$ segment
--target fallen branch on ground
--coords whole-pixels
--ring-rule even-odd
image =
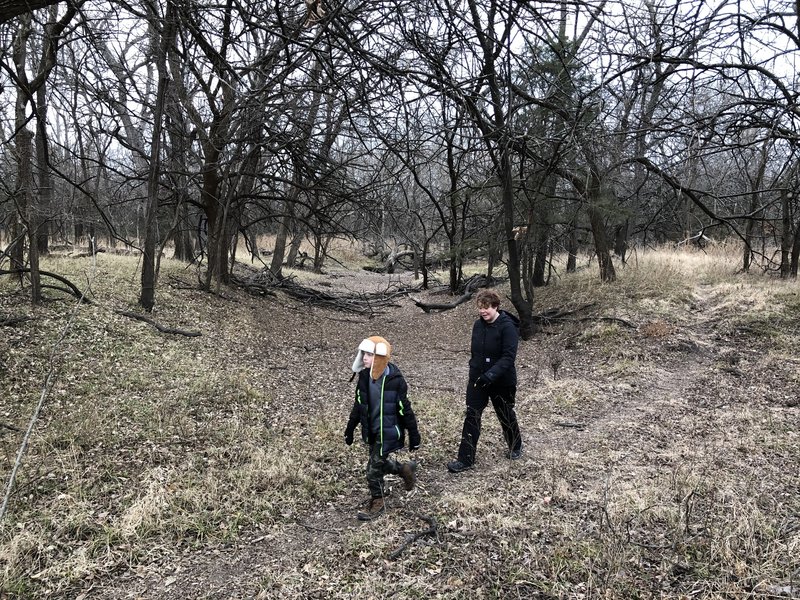
[[[577,429],[582,430],[587,426],[583,423],[571,422],[554,422],[553,425],[560,427],[569,428],[573,428]]]
[[[427,529],[407,535],[401,545],[390,554],[389,558],[393,560],[397,559],[407,547],[421,537],[428,535],[436,537],[438,534],[438,529],[436,521],[434,518],[426,515],[416,515],[422,520],[426,522],[429,526]]]
[[[582,322],[587,321],[599,321],[614,322],[619,323],[629,328],[636,329],[637,325],[627,320],[615,317],[598,316],[596,317],[585,317],[578,320]]]
[[[145,322],[156,328],[159,331],[163,333],[181,335],[189,337],[197,337],[201,336],[201,333],[196,331],[189,331],[180,329],[164,327],[152,319],[145,316],[130,311],[116,310],[118,314],[137,320]]]
[[[553,322],[566,321],[568,317],[586,309],[593,307],[596,303],[588,303],[569,310],[561,308],[551,308],[541,312],[533,316],[533,320],[538,323],[544,325],[552,324]]]
[[[275,291],[279,290],[307,305],[319,306],[337,311],[372,315],[379,311],[393,305],[390,300],[407,295],[412,289],[400,286],[388,287],[385,291],[369,293],[355,293],[351,295],[335,295],[298,284],[292,277],[277,278],[267,269],[266,269],[245,277],[234,274],[231,279],[234,284],[241,287],[249,293],[256,295],[275,295]]]
[[[551,325],[556,323],[571,322],[602,321],[619,323],[629,328],[636,329],[636,325],[624,319],[616,317],[598,316],[590,316],[574,319],[568,318],[577,313],[593,307],[596,303],[589,303],[570,310],[566,310],[559,308],[553,309],[549,309],[533,316],[533,321],[541,325]]]
[[[88,298],[71,282],[67,279],[59,275],[47,271],[39,270],[39,275],[49,277],[61,282],[69,288],[68,290],[63,288],[43,284],[41,287],[46,288],[50,288],[59,290],[69,294],[88,304],[92,304],[92,301]],[[0,270],[0,275],[12,274],[16,275],[26,273],[30,273],[31,269],[29,268],[17,268],[19,269],[4,270]]]
[[[98,248],[94,251],[88,250],[73,254],[69,254],[67,258],[83,258],[95,256],[98,253],[105,253],[107,249],[103,248]]]
[[[14,317],[10,317],[0,320],[0,326],[12,326],[32,319],[32,317],[24,316],[18,316]]]
[[[425,303],[418,299],[410,295],[411,300],[426,313],[430,313],[432,311],[443,311],[453,309],[467,301],[472,297],[473,293],[471,292],[463,295],[451,303]]]
[[[199,287],[189,283],[188,283],[173,275],[170,275],[169,278],[171,286],[175,289],[190,290],[195,290]]]
[[[488,287],[496,283],[496,279],[480,275],[474,275],[465,285],[464,293],[458,298],[452,302],[448,303],[426,303],[411,296],[412,301],[426,313],[433,311],[443,311],[452,309],[470,300],[477,289],[481,287]]]

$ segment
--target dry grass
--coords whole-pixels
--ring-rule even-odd
[[[518,409],[526,444],[525,458],[513,463],[504,458],[499,429],[491,409],[485,415],[477,470],[455,477],[443,470],[458,445],[468,330],[474,316],[469,305],[438,315],[423,315],[408,301],[368,322],[286,302],[250,298],[232,289],[221,298],[176,284],[196,282],[194,270],[165,259],[153,317],[166,325],[203,331],[201,338],[169,337],[114,312],[135,309],[138,279],[136,258],[100,255],[97,261],[51,258],[45,266],[89,290],[96,304],[80,307],[55,357],[57,377],[31,441],[1,532],[2,594],[23,598],[435,597],[648,598],[746,598],[800,595],[800,434],[796,394],[800,361],[800,286],[762,275],[737,273],[739,254],[725,247],[705,254],[661,250],[634,255],[613,285],[600,285],[593,264],[538,291],[537,308],[593,306],[578,314],[591,319],[548,328],[520,347]],[[407,495],[395,481],[390,511],[382,520],[361,526],[352,516],[364,495],[364,449],[344,446],[341,436],[352,393],[348,370],[357,341],[377,331],[393,341],[397,360],[409,381],[423,436],[419,488]],[[29,314],[35,320],[0,331],[0,422],[24,430],[40,392],[51,351],[73,310],[70,302],[51,292],[44,306],[32,309],[12,282],[1,281],[1,314]],[[419,514],[435,517],[439,535],[419,538],[395,560],[387,560],[411,532],[426,528]],[[3,428],[2,459],[8,473],[23,434]],[[353,289],[388,281],[372,274],[349,278],[338,269],[336,285]],[[636,330],[600,317],[614,317],[637,325]],[[306,284],[324,284],[325,277],[313,276]]]

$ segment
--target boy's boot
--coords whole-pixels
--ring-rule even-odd
[[[417,463],[414,461],[410,461],[403,464],[400,470],[400,475],[407,491],[411,491],[415,487],[416,478],[415,473],[417,469]]]
[[[365,521],[370,521],[385,513],[385,507],[384,498],[380,497],[372,498],[364,511],[359,511],[357,515],[358,520]]]

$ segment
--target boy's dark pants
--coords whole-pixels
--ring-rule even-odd
[[[475,454],[480,433],[482,412],[488,406],[488,402],[491,401],[500,423],[505,441],[510,451],[518,451],[521,447],[522,441],[516,415],[514,410],[516,386],[490,386],[486,388],[476,388],[471,380],[468,385],[466,396],[466,413],[458,455],[458,460],[466,465],[473,465],[475,458]]]
[[[385,457],[381,455],[379,443],[373,443],[370,447],[370,455],[366,471],[366,475],[370,493],[373,498],[384,497],[384,476],[387,474],[400,474],[402,465],[391,454]]]

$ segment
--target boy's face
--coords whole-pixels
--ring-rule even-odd
[[[363,363],[365,367],[366,368],[371,369],[373,365],[374,359],[374,353],[364,352],[363,355]]]

